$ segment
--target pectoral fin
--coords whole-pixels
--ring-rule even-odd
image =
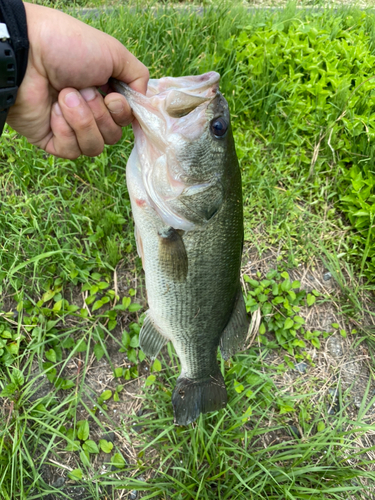
[[[181,231],[175,229],[171,227],[168,227],[158,232],[159,238],[159,259],[161,271],[169,278],[176,281],[185,281],[188,271],[188,259],[184,243],[181,235]]]
[[[140,346],[142,350],[145,354],[153,359],[155,358],[161,349],[168,340],[159,332],[152,319],[149,311],[147,311],[145,320],[142,327],[140,331],[139,340]]]
[[[249,320],[246,312],[246,308],[241,288],[239,287],[237,294],[236,300],[232,314],[223,332],[220,342],[220,348],[222,355],[225,360],[229,358],[243,348],[247,338],[249,326]]]

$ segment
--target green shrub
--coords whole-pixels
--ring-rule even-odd
[[[331,12],[315,11],[300,13],[290,10],[270,14],[267,18],[255,19],[237,36],[233,36],[225,42],[225,49],[229,54],[235,52],[240,76],[235,83],[235,98],[240,99],[243,108],[242,119],[246,125],[251,120],[256,122],[272,147],[285,151],[289,160],[285,168],[285,175],[292,176],[302,172],[306,177],[306,191],[319,189],[322,181],[327,177],[332,184],[332,197],[338,191],[337,197],[340,209],[346,213],[354,229],[351,247],[347,253],[359,262],[369,278],[375,274],[375,174],[374,159],[375,137],[375,14],[354,10],[338,12],[333,16]]]

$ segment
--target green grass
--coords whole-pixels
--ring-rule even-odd
[[[348,394],[340,394],[339,409],[333,417],[328,410],[333,403],[315,380],[309,393],[281,390],[274,382],[302,354],[288,330],[286,346],[279,325],[268,326],[276,334],[275,346],[254,346],[228,363],[220,360],[230,396],[227,410],[203,416],[189,428],[174,427],[170,394],[178,372],[178,360],[169,345],[167,356],[149,367],[137,346],[145,299],[141,266],[135,250],[130,204],[125,181],[125,165],[133,144],[131,130],[126,130],[119,145],[107,147],[99,158],[70,161],[48,157],[8,129],[1,140],[0,173],[2,196],[0,211],[0,386],[2,401],[0,432],[0,496],[5,499],[74,498],[65,487],[58,490],[45,475],[48,464],[67,479],[70,492],[84,488],[88,499],[118,498],[118,489],[145,491],[142,498],[207,499],[314,499],[371,498],[373,479],[372,446],[365,441],[365,434],[374,430],[368,415],[372,401],[368,393],[352,421],[348,416]],[[209,7],[199,16],[193,11],[160,7],[157,17],[151,8],[122,6],[116,15],[110,13],[85,21],[117,37],[150,68],[152,78],[195,74],[214,69],[222,74],[221,89],[229,101],[243,178],[245,239],[253,243],[261,256],[276,247],[280,272],[320,257],[339,283],[342,317],[359,330],[358,343],[366,338],[372,357],[373,331],[363,326],[363,316],[373,314],[373,230],[367,215],[358,215],[358,200],[373,207],[373,122],[372,109],[374,81],[369,79],[372,75],[374,14],[354,10],[299,13],[292,4],[279,12],[248,11],[239,4]],[[339,61],[335,76],[338,83],[321,82],[309,65],[314,56],[317,69],[332,63],[329,42],[338,51],[346,49],[347,58]],[[141,375],[136,395],[141,398],[142,415],[133,407],[119,420],[113,410],[124,402],[126,390]],[[269,285],[262,284],[259,293],[247,293],[248,308],[273,307],[273,302],[259,297]],[[91,371],[104,362],[108,383],[93,393]],[[289,348],[285,362],[275,366],[266,357],[268,350]],[[288,316],[285,298],[297,309],[305,303],[283,288],[281,314]],[[117,430],[114,448],[98,439],[108,428]],[[291,45],[298,40],[303,49],[300,63]],[[100,446],[104,454],[105,472],[97,464]],[[310,335],[299,330],[295,337],[310,342]],[[319,96],[311,97],[320,84]]]

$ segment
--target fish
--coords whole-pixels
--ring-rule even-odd
[[[113,90],[125,96],[135,117],[133,124],[135,143],[126,167],[126,178],[135,225],[137,248],[145,273],[148,308],[139,337],[140,348],[153,360],[167,342],[171,341],[180,360],[181,370],[172,394],[172,402],[175,424],[185,426],[193,422],[202,414],[222,409],[227,405],[227,391],[217,358],[218,346],[225,361],[243,348],[248,334],[249,322],[240,282],[240,272],[244,233],[241,176],[236,153],[227,101],[219,90],[220,75],[212,71],[198,76],[170,77],[149,80],[146,96],[136,92],[122,82],[111,79],[110,84]]]

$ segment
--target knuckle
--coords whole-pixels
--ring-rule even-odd
[[[75,160],[79,158],[80,157],[80,153],[70,154],[69,152],[66,157],[65,155],[65,158],[71,160]]]
[[[90,157],[94,157],[98,156],[103,152],[104,146],[99,149],[98,147],[96,150],[91,150],[87,152],[83,153],[87,156]]]
[[[122,137],[122,133],[121,128],[120,130],[116,130],[116,131],[108,135],[106,139],[106,144],[111,145],[113,145],[117,143],[121,138]]]
[[[74,151],[69,149],[63,148],[61,150],[57,149],[56,154],[58,157],[70,160],[76,160],[81,154],[81,152],[76,150]]]
[[[90,116],[82,116],[78,122],[76,126],[76,129],[78,129],[83,132],[85,132],[89,131],[93,128],[94,124],[94,120],[95,121],[92,115]]]
[[[95,143],[92,143],[88,144],[84,147],[81,146],[82,153],[87,156],[89,157],[93,157],[97,156],[101,154],[104,148],[104,141],[97,140]]]
[[[143,77],[147,79],[148,81],[150,77],[150,74],[149,69],[145,66],[144,65],[143,73]]]

